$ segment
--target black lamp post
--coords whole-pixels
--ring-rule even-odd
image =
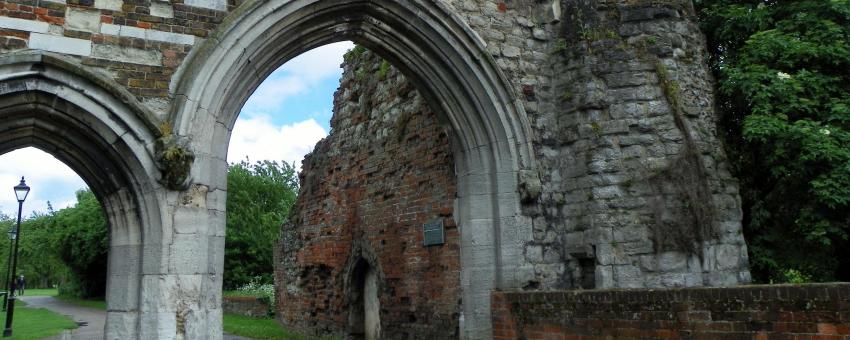
[[[15,238],[14,251],[12,261],[12,273],[9,286],[9,292],[10,296],[8,300],[5,328],[3,332],[3,337],[11,337],[12,333],[12,322],[13,318],[15,297],[14,294],[14,286],[13,281],[16,276],[16,271],[18,248],[20,237],[20,227],[22,210],[22,206],[31,188],[27,186],[23,176],[19,185],[14,187],[15,194],[19,204],[19,208],[16,228],[15,229]]]

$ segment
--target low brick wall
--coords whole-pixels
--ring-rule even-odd
[[[604,290],[543,292],[493,292],[492,297],[494,339],[760,339],[850,339],[850,283],[831,284],[781,285],[759,285],[723,288]]]
[[[255,297],[224,297],[223,300],[222,306],[225,313],[242,315],[254,317],[260,317],[267,316],[270,310],[268,304]]]

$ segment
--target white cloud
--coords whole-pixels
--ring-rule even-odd
[[[32,211],[47,212],[47,201],[50,201],[54,209],[58,210],[72,205],[76,202],[75,191],[87,186],[79,176],[66,165],[52,156],[38,149],[30,147],[16,150],[0,156],[0,207],[0,211],[12,217],[16,217],[18,205],[12,188],[20,182],[21,175],[26,177],[26,183],[32,188],[24,204],[24,217],[30,216]]]
[[[355,45],[349,41],[345,41],[319,47],[304,53],[292,59],[275,71],[258,87],[245,104],[242,111],[250,115],[267,112],[270,107],[280,106],[287,98],[304,93],[320,82],[330,77],[339,77],[342,71],[340,65],[343,61],[343,54]]]
[[[249,98],[245,105],[244,111],[248,111],[252,112],[262,108],[266,108],[272,106],[278,106],[288,97],[299,94],[306,90],[307,86],[306,82],[299,77],[273,73],[261,84]]]
[[[285,161],[289,163],[294,163],[299,170],[304,155],[312,151],[316,143],[327,135],[326,131],[312,118],[289,125],[279,126],[274,125],[268,115],[259,115],[251,118],[240,118],[236,121],[229,145],[228,162],[234,163],[243,160],[247,157],[253,162],[259,160],[270,160]]]
[[[306,52],[292,59],[282,66],[279,70],[313,81],[316,81],[330,76],[339,74],[340,66],[343,61],[343,54],[354,47],[354,43],[349,41],[345,41],[322,46]]]

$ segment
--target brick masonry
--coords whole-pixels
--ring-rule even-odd
[[[385,339],[420,338],[458,338],[460,299],[460,258],[459,235],[453,214],[456,194],[454,168],[449,129],[439,123],[413,85],[387,63],[370,52],[357,49],[347,55],[340,87],[334,97],[334,114],[331,120],[332,133],[318,144],[302,163],[301,186],[292,223],[283,227],[276,270],[278,286],[278,315],[285,325],[308,333],[344,335],[352,331],[349,321],[354,313],[362,313],[352,299],[361,294],[355,291],[356,262],[362,258],[377,272],[381,327]],[[433,219],[443,220],[446,244],[424,247],[422,224]]]
[[[850,283],[783,285],[757,285],[732,288],[696,288],[653,290],[642,289],[622,290],[528,292],[494,292],[492,296],[494,339],[758,339],[850,339]]]
[[[241,315],[253,317],[267,317],[272,310],[268,303],[259,298],[247,296],[243,297],[235,296],[237,297],[222,297],[222,308],[224,313]]]
[[[713,84],[705,63],[705,46],[690,0],[491,0],[256,1],[222,0],[0,0],[0,53],[41,49],[75,62],[71,73],[111,78],[155,116],[147,124],[180,134],[175,139],[195,154],[189,186],[204,189],[199,200],[211,206],[179,206],[173,187],[136,192],[160,208],[140,230],[164,232],[161,239],[144,241],[165,244],[162,263],[142,287],[154,286],[166,274],[163,286],[178,297],[155,302],[156,322],[140,322],[133,316],[107,326],[119,335],[135,323],[141,332],[179,332],[202,339],[195,332],[217,330],[223,232],[227,138],[239,106],[261,80],[254,73],[301,51],[291,45],[329,42],[338,37],[367,40],[363,28],[385,20],[388,35],[370,43],[399,55],[384,55],[390,60],[419,61],[416,87],[430,90],[442,121],[460,122],[455,129],[443,127],[408,83],[390,69],[379,82],[383,62],[364,59],[362,67],[350,65],[335,102],[340,111],[333,133],[305,162],[305,198],[298,208],[299,221],[283,229],[285,247],[279,254],[280,301],[297,301],[280,309],[284,321],[306,330],[338,334],[347,328],[347,279],[358,255],[378,269],[387,334],[450,337],[459,327],[462,337],[489,338],[489,291],[494,287],[548,291],[575,288],[641,288],[736,285],[749,282],[747,250],[741,231],[741,210],[736,180],[730,175],[714,126]],[[442,218],[449,228],[447,245],[422,249],[417,226],[432,218]],[[334,27],[335,36],[313,36],[312,23],[339,16],[353,23]],[[417,9],[405,15],[438,18],[416,30],[396,21],[401,7]],[[430,84],[428,70],[443,70],[462,81]],[[71,87],[102,100],[103,89],[87,82],[75,82]],[[320,17],[309,17],[325,4],[353,11]],[[141,138],[133,152],[142,160],[155,140]],[[392,44],[426,42],[444,43],[439,51],[427,49],[430,43],[403,50]],[[130,303],[138,286],[114,292]],[[306,28],[282,34],[275,30],[306,22]],[[497,173],[481,160],[504,162]],[[106,210],[133,211],[139,206],[108,206]],[[304,288],[320,294],[303,298],[295,296]],[[158,183],[160,173],[137,175]],[[178,284],[177,272],[196,276],[178,278],[196,283]],[[198,292],[212,296],[199,308]],[[458,152],[450,153],[452,137],[459,141]],[[457,52],[458,59],[446,61],[444,52]],[[459,230],[466,233],[460,254]],[[253,32],[250,27],[267,27],[269,31]],[[199,319],[184,324],[186,314]],[[366,227],[361,221],[382,221]]]
[[[217,5],[206,9],[198,4],[190,6],[181,2],[162,2],[142,0],[73,0],[63,1],[1,0],[0,5],[0,52],[29,48],[65,54],[77,58],[84,65],[100,69],[154,109],[162,109],[168,105],[168,86],[173,74],[195,44],[205,38],[213,31],[228,13]]]
[[[627,287],[631,288],[732,285],[749,282],[746,246],[740,231],[741,212],[736,180],[729,175],[722,147],[715,136],[712,85],[704,60],[705,51],[690,1],[619,1],[615,0],[509,1],[450,0],[444,3],[473,29],[510,82],[531,124],[536,167],[523,173],[519,190],[524,194],[522,212],[533,235],[522,241],[515,285],[544,289]],[[175,98],[168,88],[187,55],[207,38],[242,1],[234,0],[153,1],[149,0],[68,0],[62,1],[0,0],[0,52],[30,48],[62,53],[115,80],[161,118],[166,118]]]

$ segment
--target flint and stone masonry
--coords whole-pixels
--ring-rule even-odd
[[[220,339],[227,143],[241,105],[270,72],[299,53],[333,41],[353,40],[395,66],[386,72],[372,53],[351,60],[335,101],[337,109],[333,132],[307,159],[296,219],[282,228],[277,269],[279,295],[292,303],[279,305],[281,321],[313,334],[355,334],[359,324],[378,320],[377,333],[388,338],[443,336],[477,339],[492,337],[491,293],[503,290],[552,291],[562,289],[732,286],[749,282],[746,246],[742,235],[740,199],[716,134],[711,77],[705,64],[705,47],[690,0],[304,0],[282,1],[196,0],[0,0],[0,153],[32,145],[61,158],[84,178],[103,204],[110,223],[107,338],[170,339]],[[442,219],[446,228],[446,244],[423,248],[417,227],[431,219]],[[360,313],[359,284],[377,288],[378,314]],[[298,292],[319,292],[326,295],[305,297]],[[407,186],[393,191],[383,185]]]

